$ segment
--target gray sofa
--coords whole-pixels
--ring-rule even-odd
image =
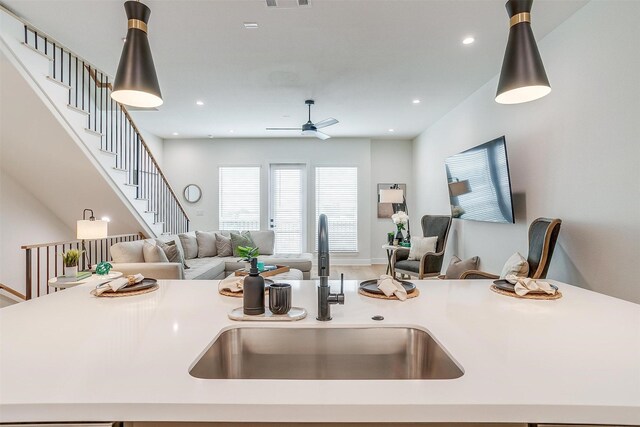
[[[164,235],[159,238],[117,243],[110,247],[113,269],[122,272],[126,275],[140,273],[147,277],[152,277],[158,279],[180,279],[197,280],[222,279],[237,270],[245,267],[245,263],[235,256],[219,257],[215,249],[210,247],[206,248],[196,238],[196,232],[190,232],[179,235]],[[274,254],[275,234],[271,229],[264,231],[249,231],[260,252],[258,260],[270,265],[283,265],[302,271],[304,279],[309,279],[312,263],[312,254],[308,253],[294,254]],[[145,241],[154,245],[158,242],[174,241],[178,250],[183,256],[186,264],[189,268],[185,269],[180,263],[170,262],[145,262],[143,247]],[[216,233],[229,237],[231,231],[216,231]]]

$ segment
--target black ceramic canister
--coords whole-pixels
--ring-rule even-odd
[[[283,315],[288,313],[291,309],[292,289],[290,284],[281,283],[270,284],[269,291],[269,308],[272,313],[278,315]]]

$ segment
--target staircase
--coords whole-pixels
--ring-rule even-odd
[[[89,161],[102,170],[113,188],[150,235],[185,233],[189,228],[189,219],[178,199],[126,108],[111,99],[111,78],[45,34],[0,7],[0,47],[29,82],[34,89],[42,91],[49,108],[72,136],[81,146]]]

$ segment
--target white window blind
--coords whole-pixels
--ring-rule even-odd
[[[260,230],[260,167],[219,167],[219,226],[220,230]]]
[[[271,169],[271,179],[270,224],[275,233],[275,253],[299,253],[303,252],[305,232],[304,222],[305,214],[305,165],[272,164]]]
[[[316,231],[320,214],[325,214],[328,220],[329,236],[329,248],[331,252],[357,252],[358,248],[357,169],[356,167],[316,167],[315,181],[316,203]],[[316,237],[316,250],[317,248],[317,232]]]

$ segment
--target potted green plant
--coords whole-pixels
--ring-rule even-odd
[[[389,245],[392,245],[394,240],[395,234],[394,232],[388,232],[387,235],[387,240]]]
[[[257,247],[242,246],[238,246],[237,253],[241,256],[240,261],[244,261],[246,263],[245,268],[248,270],[250,267],[251,259],[256,257],[259,255],[259,251]]]
[[[78,265],[81,255],[84,251],[73,249],[68,250],[68,251],[61,254],[63,261],[65,269],[65,277],[69,277],[72,278],[77,276],[78,272]]]

